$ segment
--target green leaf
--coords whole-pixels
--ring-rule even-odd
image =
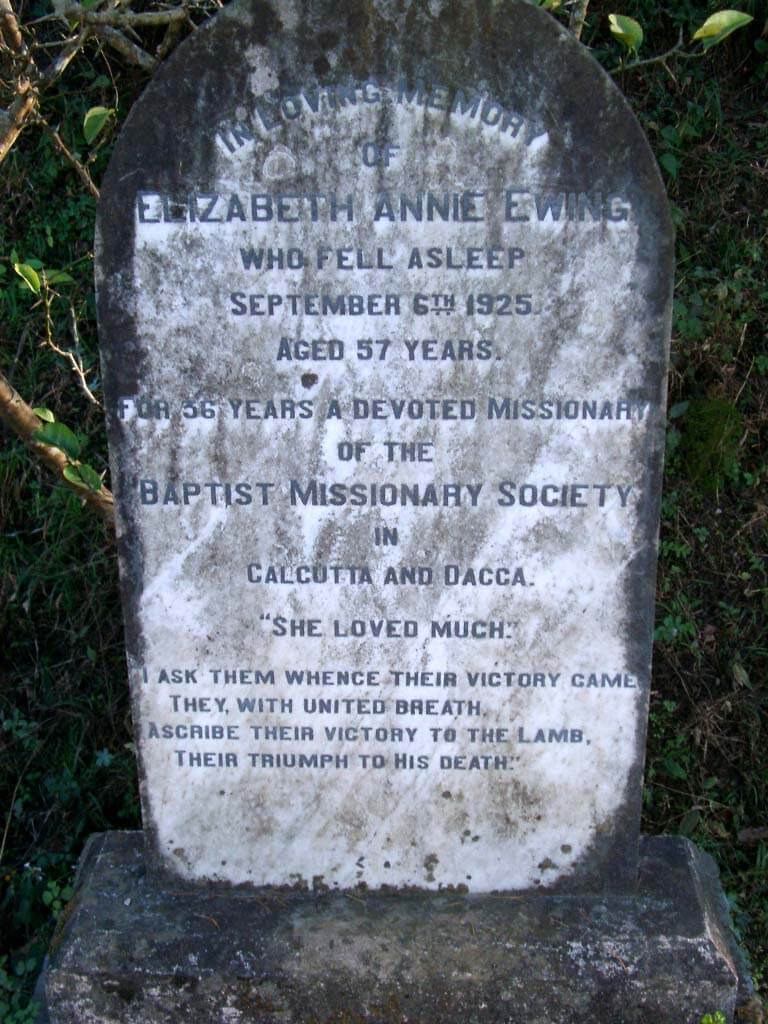
[[[752,685],[748,674],[741,663],[736,660],[733,664],[733,677],[736,684],[752,690]]]
[[[88,490],[88,486],[85,482],[80,474],[80,467],[77,465],[66,465],[62,472],[63,477],[70,483],[78,487]]]
[[[682,836],[690,836],[694,831],[701,817],[700,811],[696,808],[692,808],[682,817],[679,827],[679,831]]]
[[[56,422],[47,422],[34,432],[34,439],[40,443],[46,444],[64,451],[70,458],[76,459],[80,453],[82,447],[81,443],[74,433],[63,424]]]
[[[661,129],[660,133],[663,138],[673,146],[679,145],[681,140],[677,129],[673,126],[666,126]]]
[[[659,157],[659,163],[667,172],[673,180],[677,178],[680,162],[676,156],[670,152],[664,152]]]
[[[740,11],[730,10],[724,10],[711,15],[697,30],[693,35],[692,40],[701,40],[703,49],[707,50],[716,45],[736,30],[753,21],[753,17]]]
[[[678,418],[684,414],[688,408],[690,402],[686,401],[682,401],[672,406],[669,411],[669,418],[672,419]]]
[[[683,780],[687,779],[687,773],[683,767],[677,762],[671,758],[666,758],[663,762],[663,767],[667,774],[676,779]]]
[[[96,106],[89,109],[84,116],[83,127],[83,132],[86,142],[90,144],[95,140],[103,128],[110,115],[114,113],[113,109],[100,106]]]
[[[38,417],[40,419],[46,422],[51,423],[55,422],[55,416],[51,411],[44,407],[34,407],[33,411]]]
[[[45,271],[45,276],[48,283],[50,284],[73,283],[73,278],[67,272],[55,269],[50,269]]]
[[[14,262],[13,267],[16,273],[21,277],[32,292],[39,295],[41,288],[41,284],[39,276],[37,272],[33,267],[26,263]]]
[[[637,21],[630,17],[616,14],[609,14],[610,32],[630,51],[637,51],[643,40],[643,30],[641,26]]]
[[[78,466],[78,468],[81,478],[89,489],[97,492],[101,489],[102,483],[101,477],[90,465],[81,463]]]

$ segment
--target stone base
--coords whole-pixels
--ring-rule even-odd
[[[699,1024],[702,1014],[722,1011],[730,1023],[740,1003],[752,1000],[753,992],[731,932],[727,911],[713,861],[682,838],[645,838],[642,843],[640,883],[635,896],[509,895],[322,893],[269,890],[241,893],[201,890],[173,882],[163,889],[146,877],[141,833],[108,833],[94,836],[83,853],[75,895],[60,922],[38,990],[45,1008],[39,1020],[57,1024],[151,1024],[155,1022],[313,1024],[601,1024]]]

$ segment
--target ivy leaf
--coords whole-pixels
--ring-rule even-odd
[[[663,762],[663,767],[667,774],[676,779],[681,780],[686,780],[688,776],[685,770],[678,762],[671,758],[666,758]]]
[[[686,411],[690,403],[688,401],[685,401],[674,404],[669,411],[669,418],[673,419],[681,417]]]
[[[114,113],[113,109],[100,106],[96,106],[89,109],[84,116],[83,127],[83,133],[86,141],[89,145],[95,140],[103,128],[109,117]]]
[[[51,411],[44,407],[34,407],[33,411],[38,417],[40,419],[46,422],[51,423],[55,422],[55,416]]]
[[[108,767],[112,764],[114,757],[108,749],[102,748],[96,752],[95,763],[96,767]]]
[[[81,463],[77,465],[81,478],[89,489],[96,492],[100,491],[102,485],[102,481],[101,477],[90,465]]]
[[[45,422],[33,435],[36,441],[60,449],[72,459],[76,459],[80,453],[82,446],[80,441],[74,433],[62,423],[54,422]]]
[[[630,51],[637,51],[643,40],[643,30],[641,26],[637,21],[630,17],[616,14],[610,14],[609,18],[610,32]]]
[[[62,474],[67,481],[76,486],[92,491],[97,492],[101,489],[102,483],[100,475],[89,465],[78,462],[66,466]]]
[[[27,263],[13,262],[13,270],[21,277],[32,292],[36,294],[40,294],[41,286],[40,277],[35,269]]]
[[[674,181],[677,178],[680,162],[676,156],[668,151],[663,153],[659,157],[659,164],[663,167]]]
[[[745,13],[733,10],[724,10],[711,15],[697,30],[693,35],[692,40],[701,40],[705,51],[716,45],[736,30],[753,21],[753,17]]]
[[[693,833],[699,822],[701,817],[701,812],[697,808],[693,808],[686,812],[681,820],[678,831],[682,836],[689,836]]]
[[[84,489],[89,489],[88,486],[80,475],[80,466],[71,464],[66,466],[65,466],[62,472],[63,477],[71,484]]]

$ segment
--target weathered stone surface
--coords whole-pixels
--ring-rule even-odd
[[[251,2],[227,8],[167,61],[130,115],[104,182],[99,220],[98,301],[145,828],[158,864],[180,877],[240,884],[465,886],[474,891],[631,885],[635,875],[649,671],[671,285],[672,235],[663,188],[645,138],[617,89],[578,43],[549,16],[524,2]]]
[[[329,894],[260,890],[234,896],[178,884],[160,889],[146,876],[142,846],[137,833],[111,833],[93,838],[83,860],[78,891],[52,948],[45,984],[50,1024],[153,1024],[157,1021],[306,1024],[476,1024],[698,1024],[703,1013],[722,1010],[731,1022],[736,1004],[752,992],[733,947],[725,904],[712,861],[681,838],[644,838],[642,848],[637,896],[610,894],[592,897],[540,894],[507,898],[455,894]]]

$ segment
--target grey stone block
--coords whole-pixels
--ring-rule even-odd
[[[635,894],[469,896],[452,890],[436,893],[313,892],[283,889],[231,891],[171,883],[164,888],[146,872],[141,832],[94,835],[83,855],[75,896],[60,923],[41,985],[50,1024],[154,1024],[160,1022],[315,1024],[476,1024],[699,1024],[702,1014],[721,1010],[731,1022],[738,1006],[754,994],[734,939],[713,861],[681,837],[645,838],[642,843],[640,880]]]

